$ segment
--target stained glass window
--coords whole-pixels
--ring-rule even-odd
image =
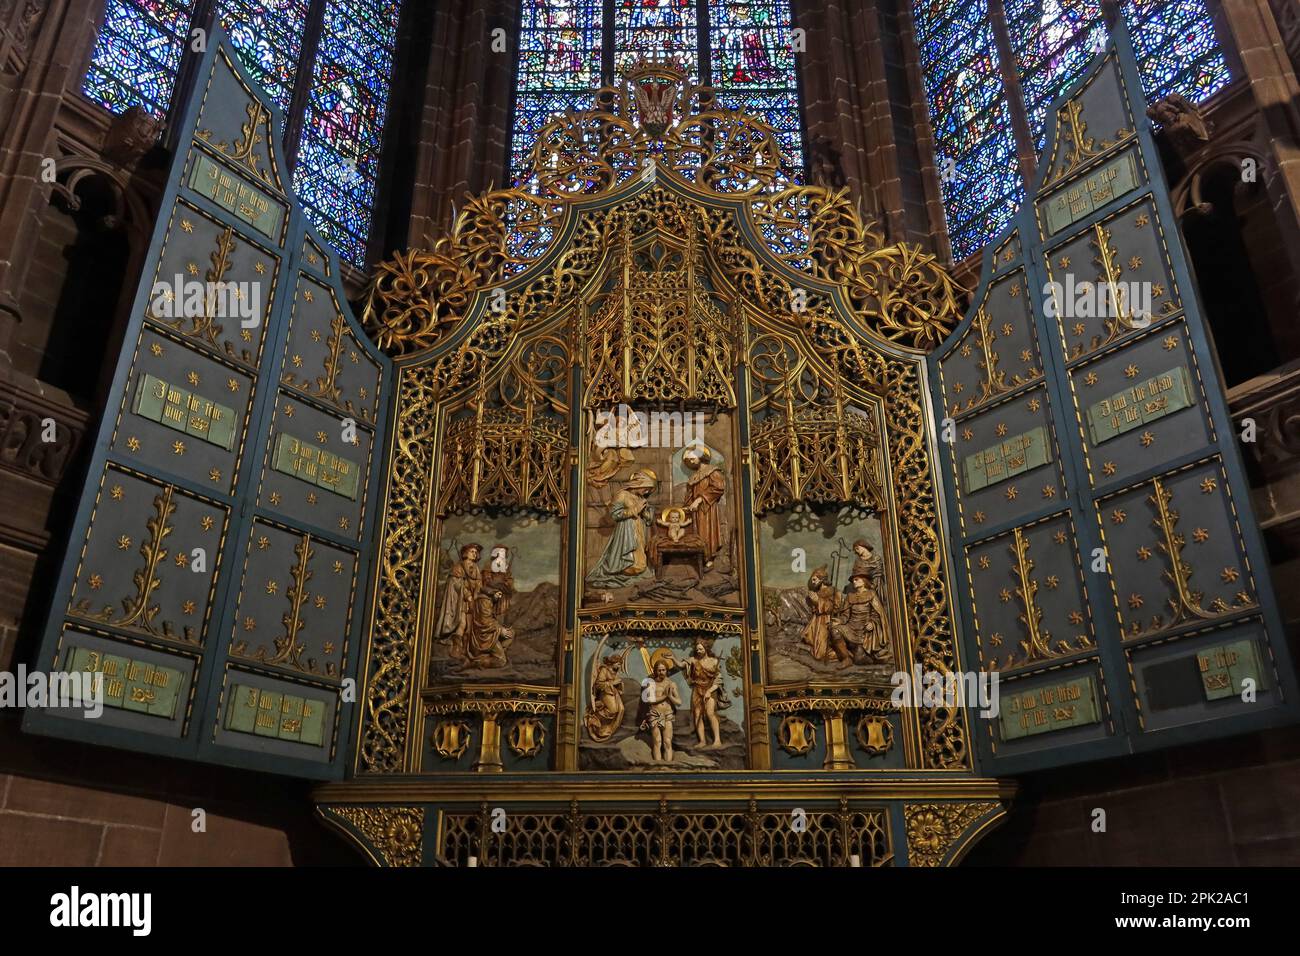
[[[341,258],[355,265],[363,265],[370,226],[392,70],[400,0],[215,0],[208,5],[195,0],[110,0],[83,88],[87,96],[116,113],[138,104],[158,117],[167,114],[191,30],[221,23],[251,74],[285,112],[305,102],[294,174],[295,189],[322,235],[333,243]],[[308,49],[307,38],[316,22],[320,25],[319,40]]]
[[[763,117],[778,132],[783,152],[796,180],[802,181],[803,157],[801,116],[791,29],[789,0],[716,0],[709,5],[709,37],[712,83],[718,89],[721,105]]]
[[[990,14],[990,0],[918,0],[913,5],[917,41],[936,138],[936,149],[954,258],[961,259],[978,251],[1008,220],[1022,195],[1009,102],[1001,77],[993,31],[1000,28]],[[1000,0],[1008,32],[1004,38],[1013,52],[1034,148],[1043,149],[1049,104],[1082,75],[1107,36],[1099,0]],[[1221,88],[1230,79],[1204,0],[1129,0],[1122,6],[1138,57],[1147,96],[1153,100],[1175,91],[1197,102]]]
[[[615,71],[620,72],[642,55],[679,58],[691,71],[692,78],[698,80],[698,19],[697,0],[615,0],[614,19]]]
[[[1081,76],[1107,36],[1099,0],[1004,0],[1012,47],[1022,81],[1031,129],[1037,148],[1043,147],[1046,114],[1051,102]],[[1153,100],[1176,91],[1194,101],[1204,99],[1228,82],[1229,76],[1204,0],[1132,0],[1123,8],[1142,73],[1145,92]]]
[[[718,89],[721,105],[748,111],[766,119],[778,133],[793,178],[802,181],[804,158],[799,98],[791,33],[790,0],[522,0],[522,24],[517,89],[512,131],[511,176],[518,184],[537,133],[556,112],[589,106],[601,82],[619,74],[641,56],[675,57],[691,71],[693,81],[709,83]],[[612,39],[613,63],[603,63],[603,40],[607,36]],[[707,22],[708,62],[700,62],[701,35]]]
[[[217,16],[248,69],[282,109],[287,109],[294,90],[309,7],[309,0],[265,0],[261,3],[250,0],[217,0]]]
[[[295,175],[295,188],[322,234],[333,243],[341,256],[355,263],[363,262],[370,225],[388,97],[399,8],[399,0],[331,0],[327,3]]]
[[[137,105],[160,118],[166,113],[188,37],[194,10],[194,0],[108,0],[103,26],[99,33],[83,88],[87,96],[117,113]]]
[[[523,168],[538,132],[555,113],[590,106],[593,92],[601,85],[602,0],[525,0],[522,13],[518,67],[511,145],[511,171],[516,174]]]
[[[937,156],[949,234],[956,259],[979,249],[1011,219],[1023,188],[1016,161],[1010,118],[985,5],[981,0],[950,9],[932,3],[934,20],[917,13],[921,58],[935,134]]]

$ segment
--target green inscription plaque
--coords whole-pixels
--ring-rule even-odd
[[[1090,406],[1086,412],[1090,437],[1095,446],[1133,429],[1150,423],[1192,405],[1192,392],[1189,375],[1185,366],[1179,366]]]
[[[180,670],[113,655],[103,655],[98,652],[79,647],[73,650],[70,670],[94,673],[93,684],[97,691],[102,681],[104,705],[171,719],[175,717],[184,675]]]
[[[204,153],[196,151],[188,186],[274,240],[280,228],[284,213],[281,204],[236,174],[220,165]]]
[[[321,447],[282,433],[277,436],[273,458],[273,469],[353,500],[357,499],[359,468],[356,463],[328,451]]]
[[[1044,733],[1093,724],[1100,722],[1100,712],[1095,679],[1092,674],[1029,690],[1004,694],[999,716],[1002,739],[1013,740]]]
[[[183,388],[169,384],[153,375],[145,374],[140,379],[133,408],[135,414],[200,439],[228,451],[233,450],[235,435],[235,411],[228,407],[208,400]]]
[[[1136,189],[1139,185],[1135,158],[1131,151],[1107,163],[1095,172],[1055,194],[1045,203],[1044,212],[1049,235],[1053,235],[1087,216],[1115,199]]]
[[[1197,653],[1197,663],[1206,700],[1216,700],[1240,695],[1243,690],[1243,681],[1250,678],[1256,690],[1266,689],[1266,673],[1261,663],[1257,643],[1253,640],[1244,640],[1210,648]]]
[[[231,702],[226,710],[225,729],[320,747],[324,745],[324,717],[327,708],[324,701],[239,685],[232,687]]]
[[[1048,434],[1045,427],[1039,426],[1029,431],[1015,436],[997,445],[991,446],[965,458],[963,462],[963,471],[967,492],[971,493],[1049,463],[1048,444]]]

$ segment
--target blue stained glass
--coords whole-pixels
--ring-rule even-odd
[[[709,5],[709,37],[712,83],[718,90],[721,105],[740,110],[763,119],[776,131],[789,176],[796,182],[803,182],[803,138],[792,36],[791,10],[788,0],[755,0],[751,2],[720,0]]]
[[[1144,87],[1149,100],[1157,99],[1178,91],[1192,101],[1203,100],[1227,84],[1231,77],[1216,37],[1211,19],[1203,0],[1134,0],[1136,14],[1131,17],[1134,46],[1141,62]]]
[[[336,247],[342,259],[358,266],[364,263],[389,95],[400,0],[216,0],[210,8],[253,77],[282,108],[289,109],[297,89],[307,89],[307,102],[294,177],[295,189],[321,234]],[[167,112],[192,25],[197,0],[110,0],[83,88],[87,96],[116,113],[138,104],[158,117]],[[321,17],[321,35],[313,64],[302,63],[307,25],[313,14]]]
[[[1083,74],[1107,35],[1099,0],[1004,0],[1012,43],[1022,81],[1031,130],[1039,149],[1044,148],[1046,114],[1050,104]],[[1123,8],[1141,70],[1145,91],[1150,101],[1176,91],[1195,102],[1204,99],[1227,83],[1230,78],[1204,0],[1134,0]]]
[[[927,91],[930,98],[931,112],[936,118],[953,113],[968,117],[984,112],[995,102],[1004,100],[1003,83],[997,64],[988,54],[981,42],[985,34],[972,33],[965,36],[952,50],[952,55],[946,59],[948,69],[933,68],[927,71]],[[957,153],[973,143],[964,139],[950,148]]]
[[[1023,192],[1015,159],[1014,140],[985,0],[915,0],[913,10],[916,35],[942,173],[948,159],[955,161],[943,183],[949,231],[956,259],[977,252],[1007,220]],[[1100,0],[1002,0],[1031,131],[1040,150],[1044,147],[1046,113],[1051,103],[1085,72],[1106,36]],[[1204,0],[1132,0],[1123,7],[1140,65],[1147,95],[1151,100],[1176,91],[1193,100],[1202,100],[1229,82],[1229,77]]]
[[[135,104],[155,116],[162,117],[167,111],[183,54],[194,10],[194,0],[109,0],[82,90],[90,99],[119,114]]]
[[[315,64],[294,181],[298,193],[321,234],[337,248],[340,257],[356,265],[363,264],[370,225],[390,85],[399,8],[399,0],[332,0],[326,5],[322,34]]]
[[[227,32],[247,68],[283,110],[288,108],[296,80],[310,0],[219,0],[216,10],[218,19]]]
[[[590,107],[594,94],[601,84],[602,0],[524,0],[511,143],[510,177],[518,185],[539,132],[556,113]]]
[[[698,37],[696,0],[614,0],[615,73],[619,74],[641,56],[675,57],[687,66],[693,78],[698,80]]]
[[[941,29],[934,30],[922,51],[924,74],[945,203],[949,235],[955,259],[961,259],[978,251],[1012,217],[1022,188],[1003,83],[995,56],[992,32],[983,0],[972,0],[962,7],[963,15],[944,17]]]
[[[963,258],[978,251],[1008,223],[1018,207],[1023,192],[1012,137],[1005,135],[988,135],[983,138],[977,147],[958,158],[950,174],[941,178],[950,238],[955,258]],[[990,114],[970,121],[972,125],[989,130],[1007,129],[1010,123],[1005,104],[998,104]]]
[[[919,0],[913,6],[913,15],[918,46],[924,47],[929,40],[939,34],[950,39],[968,30],[977,30],[986,20],[983,3],[955,3],[951,0]]]

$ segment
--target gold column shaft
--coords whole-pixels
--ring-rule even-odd
[[[496,714],[484,714],[483,720],[480,753],[472,768],[477,773],[498,773],[504,771],[500,753],[501,734]]]
[[[848,770],[857,769],[849,749],[847,730],[842,712],[836,711],[825,715],[826,745],[826,754],[823,764],[823,770]]]

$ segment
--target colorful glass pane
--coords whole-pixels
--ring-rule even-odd
[[[167,112],[194,11],[194,0],[108,0],[104,23],[99,33],[82,90],[89,98],[118,114],[136,104],[155,116],[161,117]]]
[[[958,259],[977,252],[1008,219],[1023,194],[1015,160],[1014,140],[985,0],[918,0],[913,5],[916,35],[934,127],[953,254]],[[1106,36],[1100,0],[1002,0],[1031,130],[1040,151],[1044,147],[1047,108],[1084,73]],[[1134,0],[1123,7],[1150,100],[1178,91],[1192,100],[1203,99],[1223,86],[1230,78],[1204,0]]]
[[[1226,85],[1231,78],[1204,0],[1132,0],[1135,9],[1130,18],[1134,45],[1141,64],[1144,87],[1150,101],[1177,91],[1193,102],[1202,100]]]
[[[956,2],[952,0],[918,0],[913,5],[913,14],[918,45],[924,47],[929,40],[941,35],[950,41],[968,30],[977,30],[986,19],[984,3]]]
[[[688,67],[694,80],[698,80],[698,36],[696,0],[614,0],[614,13],[615,75],[619,74],[641,56],[676,57]]]
[[[601,84],[602,6],[600,0],[524,0],[511,145],[511,176],[516,182],[526,165],[528,156],[542,127],[557,113],[591,105],[594,94]]]
[[[763,118],[777,132],[792,178],[802,183],[803,142],[789,0],[756,0],[752,2],[723,0],[709,4],[709,38],[712,85],[718,89],[720,104]]]
[[[309,0],[219,0],[216,10],[218,20],[226,31],[248,69],[282,109],[288,109],[298,73],[302,42],[309,10]]]
[[[1004,0],[1011,40],[1023,86],[1031,130],[1039,150],[1045,146],[1045,121],[1049,105],[1083,74],[1107,37],[1099,0]],[[1151,101],[1176,91],[1193,101],[1200,101],[1226,84],[1230,78],[1204,0],[1135,0],[1123,7],[1138,58],[1146,94]]]
[[[960,259],[977,252],[1013,216],[1022,188],[1009,113],[984,0],[971,0],[957,9],[928,4],[925,11],[930,25],[921,53],[953,257]]]
[[[979,251],[1008,223],[1018,208],[1023,190],[1015,153],[1006,103],[998,103],[990,112],[966,121],[966,125],[982,132],[975,139],[979,144],[940,171],[949,233],[955,259],[960,259]]]
[[[369,231],[391,78],[400,0],[331,0],[326,4],[322,33],[314,69],[294,180],[295,188],[321,234],[334,245],[341,258],[356,265],[363,264]]]

